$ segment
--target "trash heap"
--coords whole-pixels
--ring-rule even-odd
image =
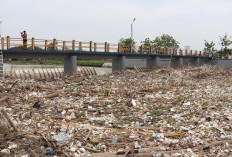
[[[101,76],[90,76],[78,75],[74,77],[68,76],[58,80],[48,81],[22,80],[0,80],[0,156],[14,156],[27,157],[31,156],[35,157],[40,156],[71,156],[75,157],[84,156],[114,156],[118,157],[125,156],[158,156],[192,157],[195,156],[232,156],[232,71],[228,69],[224,69],[210,66],[203,66],[201,67],[185,67],[174,69],[167,67],[161,67],[153,69],[148,72],[141,72],[139,73],[134,70],[128,70],[107,75]]]

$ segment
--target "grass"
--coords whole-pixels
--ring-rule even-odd
[[[208,105],[208,102],[205,102],[201,105],[204,106]]]
[[[126,112],[126,109],[124,108],[120,108],[116,110],[111,111],[113,112],[111,113],[113,113]]]
[[[34,59],[14,60],[10,61],[5,59],[4,62],[4,63],[17,64],[32,64],[49,65],[63,65],[63,59],[45,59],[47,60],[41,59]],[[111,60],[97,59],[80,59],[82,60],[77,60],[77,65],[82,66],[90,66],[101,67],[104,63],[105,62],[111,62]]]

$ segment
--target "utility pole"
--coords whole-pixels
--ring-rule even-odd
[[[2,21],[0,21],[0,38],[1,36],[1,25]]]
[[[131,26],[131,38],[133,42],[133,23],[135,22],[136,18],[134,18],[132,23]]]

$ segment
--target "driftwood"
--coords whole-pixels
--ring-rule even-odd
[[[155,155],[153,154],[167,154],[178,153],[187,152],[187,149],[173,150],[166,150],[168,151],[159,150],[156,148],[142,148],[140,149],[135,149],[134,152],[136,154],[130,154],[128,154],[132,152],[125,151],[124,153],[122,152],[119,153],[121,154],[113,153],[102,153],[92,154],[92,156],[90,157],[107,157],[105,156],[112,157],[126,157],[122,154],[126,154],[126,156],[127,157],[133,157],[133,156],[134,155],[134,157],[152,157]],[[232,144],[232,139],[228,140],[214,142],[210,144],[206,144],[198,148],[199,147],[190,148],[195,152],[199,152],[200,154],[200,156],[204,156],[203,153],[204,148],[210,147],[218,145],[227,143]]]
[[[0,103],[3,102],[8,102],[9,98],[10,97],[5,97],[0,99]]]
[[[18,132],[18,130],[14,123],[11,119],[7,113],[3,108],[1,111],[10,124],[13,128],[14,130],[14,131]]]
[[[34,151],[31,149],[29,149],[30,156],[34,157],[38,157],[40,156],[36,154],[35,151]]]
[[[45,98],[49,98],[58,97],[59,96],[59,92],[55,92],[55,93],[50,94],[46,96],[45,97]]]
[[[96,150],[86,146],[78,146],[79,148],[83,148],[90,151],[95,153],[99,153],[103,151],[99,150]]]

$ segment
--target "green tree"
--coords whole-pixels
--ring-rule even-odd
[[[124,52],[130,52],[130,47],[132,47],[132,49],[136,47],[135,46],[136,43],[133,39],[129,38],[124,38],[126,39],[122,38],[119,40],[119,42],[122,46],[122,47],[121,51]]]
[[[158,46],[160,47],[169,48],[173,47],[177,48],[179,47],[179,43],[178,41],[174,39],[175,38],[167,34],[164,34],[160,37],[156,37],[155,40],[152,41],[153,45],[153,46],[158,47]]]
[[[153,42],[149,39],[151,38],[146,38],[145,40],[141,42],[142,45],[146,47],[150,47],[153,46]]]
[[[205,46],[204,50],[206,51],[213,52],[216,50],[214,48],[215,44],[212,40],[210,43],[205,40]]]
[[[136,42],[132,39],[131,38],[127,38],[123,39],[125,38],[121,38],[119,42],[120,44],[125,45],[135,45]]]
[[[220,36],[220,43],[222,46],[224,53],[228,53],[230,50],[228,48],[232,43],[232,41],[229,39],[232,37],[228,37],[227,33],[226,32],[224,36]]]

